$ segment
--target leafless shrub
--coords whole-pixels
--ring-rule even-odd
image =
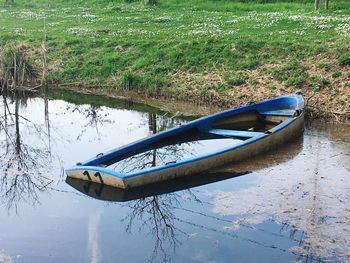
[[[40,75],[39,65],[35,61],[36,52],[34,52],[27,46],[23,44],[9,44],[0,49],[0,84],[1,90],[11,89],[13,90],[24,85],[33,83],[37,81]]]

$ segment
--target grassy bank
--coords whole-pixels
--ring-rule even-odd
[[[209,103],[226,107],[300,90],[309,98],[309,111],[314,114],[350,117],[350,75],[349,71],[350,57],[350,7],[347,0],[330,2],[330,10],[314,13],[311,1],[298,0],[282,1],[251,0],[239,1],[195,1],[162,0],[154,7],[140,2],[108,1],[104,0],[70,1],[19,0],[14,5],[0,6],[0,45],[3,49],[11,43],[20,43],[26,47],[40,68],[42,64],[42,43],[45,43],[48,72],[46,80],[50,83],[78,86],[100,86],[95,92],[134,92],[146,95],[168,97],[199,103]]]

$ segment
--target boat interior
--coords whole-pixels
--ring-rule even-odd
[[[255,110],[250,110],[239,114],[215,120],[208,126],[195,126],[151,143],[132,151],[127,152],[105,160],[96,166],[103,167],[124,173],[128,173],[147,168],[176,162],[180,160],[212,152],[229,146],[233,146],[253,137],[264,134],[268,134],[269,130],[286,120],[294,116],[294,110],[260,113]]]

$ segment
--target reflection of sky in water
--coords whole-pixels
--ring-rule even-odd
[[[274,153],[223,169],[227,171],[256,171],[247,175],[175,193],[120,203],[103,202],[86,196],[67,185],[61,175],[61,168],[151,134],[149,123],[150,113],[104,107],[92,108],[88,105],[79,106],[57,100],[48,101],[50,127],[45,126],[44,99],[31,99],[20,106],[20,113],[46,132],[39,136],[33,125],[22,119],[19,125],[22,143],[36,149],[51,149],[51,155],[44,159],[44,166],[36,171],[30,171],[31,178],[39,172],[52,183],[37,193],[37,201],[34,206],[28,198],[17,200],[17,211],[8,209],[4,182],[10,182],[13,176],[1,181],[0,244],[0,262],[115,262],[121,259],[127,262],[144,262],[148,259],[158,263],[170,258],[174,262],[287,262],[294,261],[311,262],[319,257],[342,261],[349,261],[350,176],[348,135],[350,129],[343,126],[325,127],[308,127],[303,142],[296,147],[295,143]],[[168,118],[162,119],[158,114],[157,125],[166,127],[180,124],[183,120]],[[1,129],[0,138],[4,143],[4,135]],[[9,102],[10,110],[15,106]],[[11,126],[10,132],[16,132]]]
[[[323,137],[315,135],[305,135],[303,151],[291,161],[268,170],[259,172],[259,179],[256,185],[237,191],[218,191],[210,194],[214,197],[213,212],[222,216],[237,215],[243,215],[241,218],[228,224],[228,228],[237,228],[241,222],[257,225],[271,219],[281,224],[286,224],[295,228],[303,230],[303,245],[291,248],[297,253],[306,255],[310,254],[315,256],[328,257],[333,260],[350,260],[349,248],[350,238],[350,210],[349,206],[350,196],[350,151],[348,146],[339,145]],[[237,201],[244,200],[244,202]]]
[[[117,171],[126,173],[135,171],[156,166],[157,165],[164,165],[176,162],[177,161],[193,158],[201,155],[208,154],[221,149],[236,145],[241,141],[236,139],[228,138],[223,138],[221,139],[211,139],[194,141],[170,145],[155,149],[143,152],[118,162],[109,166],[109,168]]]

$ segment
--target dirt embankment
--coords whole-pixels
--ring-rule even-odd
[[[130,92],[116,91],[112,88],[87,88],[76,86],[64,86],[64,88],[78,92],[88,93],[98,95],[103,95],[116,98],[129,99],[138,102],[145,103],[176,114],[193,115],[195,116],[204,115],[220,111],[228,108],[247,104],[265,99],[282,95],[291,94],[301,90],[303,92],[307,105],[306,109],[307,117],[312,118],[322,119],[326,121],[343,122],[350,123],[349,91],[345,89],[340,88],[330,91],[325,90],[317,92],[294,88],[286,88],[282,86],[277,87],[272,85],[266,85],[262,84],[268,79],[261,79],[262,88],[257,88],[251,85],[247,84],[242,89],[223,95],[213,91],[203,95],[191,89],[177,97],[164,95],[145,94],[140,92]],[[62,88],[58,86],[54,88]]]
[[[172,83],[178,87],[182,87],[179,93],[179,98],[184,101],[188,101],[223,108],[246,104],[277,96],[289,94],[301,91],[304,95],[307,106],[307,113],[309,117],[342,122],[350,122],[350,67],[340,67],[336,59],[328,59],[319,57],[312,61],[303,62],[307,71],[308,79],[300,87],[292,86],[288,86],[282,81],[276,80],[271,73],[280,65],[267,65],[263,70],[259,69],[248,72],[248,77],[244,84],[231,87],[224,92],[220,92],[218,88],[226,82],[219,73],[212,73],[208,72],[200,74],[193,74],[185,72],[175,74],[171,76]],[[321,69],[318,65],[323,64],[328,66]]]
[[[307,105],[307,116],[314,118],[321,118],[334,121],[350,123],[350,66],[340,66],[336,58],[321,56],[301,61],[299,67],[306,70],[300,73],[303,75],[303,81],[298,87],[276,77],[276,71],[288,76],[288,67],[287,73],[280,70],[285,69],[289,62],[280,65],[276,64],[265,65],[257,69],[241,72],[226,70],[220,71],[196,72],[178,71],[167,74],[168,83],[164,86],[149,90],[145,89],[125,90],[120,82],[114,80],[110,81],[101,81],[102,85],[90,85],[81,81],[69,85],[62,83],[48,85],[54,88],[66,88],[80,92],[106,95],[112,97],[122,97],[153,105],[168,111],[194,115],[203,115],[228,108],[251,103],[269,98],[294,93],[299,90],[304,94]],[[45,57],[40,50],[35,50],[25,45],[0,49],[0,79],[1,89],[10,88],[21,89],[25,88],[30,89],[41,87],[41,83],[46,83],[46,70],[50,76],[50,68],[42,61]]]
[[[245,72],[248,76],[246,81],[238,86],[228,86],[223,74],[218,72],[205,72],[201,73],[185,72],[178,72],[167,75],[171,83],[166,87],[162,87],[157,94],[151,94],[141,91],[126,91],[117,86],[106,86],[98,88],[87,88],[79,85],[65,86],[76,91],[81,92],[97,94],[101,94],[113,97],[121,97],[149,104],[173,112],[195,115],[204,115],[210,113],[219,111],[231,107],[247,104],[269,98],[294,93],[300,90],[304,95],[307,105],[306,109],[308,117],[315,118],[320,118],[328,121],[345,122],[350,123],[350,74],[349,67],[341,67],[335,58],[323,58],[319,57],[312,61],[303,62],[308,74],[310,77],[300,87],[292,86],[288,86],[282,81],[275,79],[272,73],[279,65],[267,65],[263,70],[259,69]],[[318,66],[323,63],[328,66],[323,68]],[[230,72],[223,73],[227,76]],[[235,71],[231,74],[237,74]]]
[[[73,85],[48,85],[52,89],[67,89],[83,93],[87,93],[131,100],[151,105],[176,114],[193,115],[204,115],[223,110],[232,107],[243,105],[278,96],[290,94],[300,91],[304,94],[306,105],[306,113],[309,118],[317,118],[329,121],[350,123],[350,89],[343,80],[339,78],[332,87],[325,87],[317,91],[305,88],[287,87],[280,83],[266,76],[262,76],[256,75],[256,79],[252,79],[240,87],[235,87],[231,90],[225,93],[221,93],[211,89],[203,91],[204,86],[220,79],[218,76],[207,73],[203,78],[186,73],[182,73],[181,77],[187,79],[183,83],[187,88],[183,88],[174,95],[172,90],[168,93],[165,91],[159,94],[150,94],[139,91],[125,91],[117,87],[107,86],[102,87],[81,85],[78,82]],[[178,77],[174,82],[177,84],[182,80]],[[34,87],[25,87],[32,91]],[[252,77],[255,73],[256,72],[252,72]]]

